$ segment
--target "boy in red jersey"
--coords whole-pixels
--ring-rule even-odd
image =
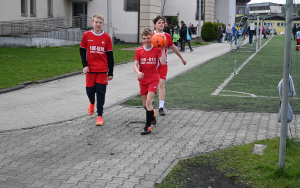
[[[162,65],[166,63],[166,54],[161,52],[165,50],[164,48],[161,49],[153,47],[151,40],[152,36],[152,32],[150,28],[145,28],[142,32],[141,36],[144,45],[136,49],[134,60],[134,69],[138,76],[140,87],[140,91],[143,103],[143,105],[146,110],[146,124],[141,134],[144,135],[148,134],[152,132],[151,124],[155,125],[156,123],[155,113],[152,102],[156,93],[159,82],[158,66],[160,66],[159,61]]]
[[[167,53],[168,47],[172,49],[175,53],[181,60],[184,65],[186,65],[186,61],[185,60],[181,55],[177,47],[174,45],[172,37],[167,33],[163,32],[165,20],[163,17],[158,15],[155,19],[153,19],[154,26],[156,29],[155,33],[162,33],[166,36],[167,40],[167,46],[165,49],[165,53],[167,58]],[[166,65],[160,65],[158,69],[160,75],[159,88],[159,114],[161,115],[165,115],[164,109],[165,95],[165,84],[168,68],[168,62],[166,62]]]
[[[88,110],[89,115],[92,116],[94,112],[95,102],[95,92],[97,96],[97,111],[98,115],[96,125],[103,125],[103,120],[102,116],[103,112],[103,108],[105,100],[106,87],[109,81],[113,79],[113,71],[114,63],[112,41],[110,36],[105,32],[102,29],[104,25],[104,17],[99,14],[94,14],[92,21],[93,30],[88,31],[83,34],[82,40],[80,46],[80,53],[82,61],[83,67],[83,73],[86,74],[86,92],[89,99],[90,103]]]

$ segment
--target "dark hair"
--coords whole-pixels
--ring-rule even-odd
[[[166,22],[164,17],[163,17],[159,15],[157,17],[153,19],[153,23],[156,24],[158,20],[162,19],[164,22],[165,23]]]

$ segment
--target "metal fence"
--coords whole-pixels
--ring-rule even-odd
[[[49,38],[65,40],[76,41],[81,41],[83,33],[88,30],[93,29],[91,24],[92,18],[84,15],[79,16],[75,16],[72,18],[71,27],[70,24],[70,20],[64,17],[48,18],[41,19],[19,20],[14,21],[0,22],[0,37],[10,37],[33,38]],[[108,27],[106,24],[103,29],[104,31],[108,32]],[[113,38],[116,29],[113,27],[113,36],[110,36]]]

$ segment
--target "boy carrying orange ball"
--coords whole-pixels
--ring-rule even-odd
[[[134,60],[134,69],[137,74],[140,87],[140,92],[142,99],[143,105],[146,110],[146,123],[144,128],[141,134],[143,135],[150,134],[152,131],[151,125],[155,125],[156,123],[155,112],[153,108],[153,103],[152,103],[158,87],[160,77],[158,72],[159,62],[164,65],[166,62],[166,54],[161,52],[165,52],[165,48],[157,48],[153,47],[152,42],[152,32],[150,28],[144,28],[141,35],[143,44],[143,46],[136,49]]]

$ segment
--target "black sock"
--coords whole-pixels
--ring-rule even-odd
[[[154,111],[152,110],[153,111],[148,111],[147,109],[146,114],[146,126],[149,127],[151,126],[151,122],[153,119]]]

